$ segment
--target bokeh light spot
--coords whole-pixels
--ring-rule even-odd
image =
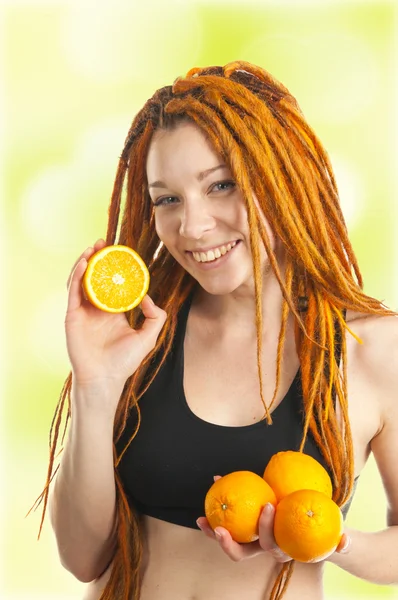
[[[317,122],[338,123],[346,122],[361,115],[377,98],[380,76],[378,63],[370,45],[357,35],[330,31],[306,36],[283,33],[265,35],[253,39],[245,48],[243,52],[245,59],[263,66],[287,86],[289,90],[297,99],[306,116]]]
[[[147,81],[152,77],[161,77],[165,82],[172,82],[178,74],[179,65],[189,68],[196,62],[201,46],[202,35],[200,29],[195,7],[188,3],[170,0],[166,4],[157,0],[150,0],[140,4],[138,8],[136,3],[123,0],[115,0],[111,3],[100,3],[93,0],[85,0],[84,2],[72,4],[66,16],[61,38],[65,55],[72,68],[88,79],[113,83],[119,83],[134,80]]]

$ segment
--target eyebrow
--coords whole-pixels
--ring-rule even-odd
[[[197,179],[198,181],[202,181],[204,179],[210,174],[219,169],[226,168],[228,166],[224,164],[220,164],[220,165],[211,168],[201,172],[197,175]],[[158,180],[150,184],[149,184],[148,188],[163,188],[167,189],[167,185],[163,182]]]

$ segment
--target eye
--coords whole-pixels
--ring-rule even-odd
[[[162,205],[169,205],[174,203],[173,201],[178,199],[174,197],[161,197],[153,202],[153,205],[156,207]]]
[[[235,182],[230,180],[226,181],[224,181],[215,183],[212,187],[212,190],[219,191],[224,191],[235,188],[236,186]],[[220,189],[216,190],[218,189],[214,189],[218,187]]]

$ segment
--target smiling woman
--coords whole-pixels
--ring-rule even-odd
[[[51,457],[44,496],[44,519],[65,403],[69,430],[50,498],[50,513],[62,564],[79,579],[88,583],[85,600],[247,600],[322,599],[322,565],[294,561],[277,546],[273,533],[274,509],[265,506],[258,521],[258,540],[239,545],[222,526],[213,531],[204,515],[204,499],[215,478],[243,469],[261,475],[272,456],[286,449],[310,454],[328,470],[333,486],[333,499],[346,515],[358,476],[373,450],[388,497],[389,517],[387,530],[370,534],[346,529],[338,547],[325,557],[356,576],[386,585],[398,581],[398,478],[390,457],[398,452],[398,409],[396,404],[398,323],[394,312],[363,292],[363,281],[342,214],[337,187],[329,157],[289,91],[262,68],[240,61],[221,67],[196,68],[154,94],[133,120],[120,160],[110,206],[107,237],[86,250],[74,266],[69,284],[66,332],[71,369],[56,410],[51,435]],[[82,294],[81,282],[91,254],[115,242],[135,249],[148,266],[151,280],[149,294],[143,298],[140,311],[109,315],[93,307]],[[119,214],[126,189],[119,234]]]

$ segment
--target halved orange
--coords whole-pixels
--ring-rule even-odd
[[[83,287],[89,301],[98,308],[104,311],[114,313],[126,312],[139,304],[147,292],[149,285],[150,278],[148,270],[142,258],[131,248],[123,245],[112,245],[103,248],[90,257],[83,279]]]

